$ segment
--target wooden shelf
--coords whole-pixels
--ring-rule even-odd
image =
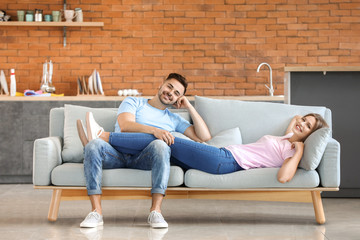
[[[33,26],[40,26],[47,27],[45,26],[66,27],[100,27],[104,26],[104,23],[102,22],[25,22],[11,21],[9,22],[0,22],[0,26],[21,26],[19,27],[26,26],[28,27]]]
[[[104,26],[104,22],[29,22],[23,21],[25,22],[14,21],[10,21],[8,22],[0,22],[0,27],[3,26],[8,26],[29,27],[63,27],[63,42],[64,48],[66,45],[66,33],[67,27],[100,27]]]

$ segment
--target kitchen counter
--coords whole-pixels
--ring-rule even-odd
[[[284,72],[325,72],[329,71],[330,72],[345,72],[360,71],[360,66],[304,66],[300,67],[286,67],[284,68]]]

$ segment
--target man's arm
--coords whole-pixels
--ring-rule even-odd
[[[117,120],[119,124],[120,128],[122,132],[136,132],[152,134],[157,138],[162,140],[166,142],[169,146],[170,145],[174,143],[174,137],[170,132],[154,127],[141,124],[136,122],[135,119],[135,115],[131,113],[126,112],[122,112],[124,113],[119,114]]]
[[[177,102],[175,106],[177,108],[186,108],[188,111],[190,115],[193,122],[193,125],[189,127],[185,130],[184,135],[190,138],[195,141],[200,142],[204,142],[209,140],[212,138],[209,130],[205,122],[199,114],[191,104],[185,96],[182,96]]]

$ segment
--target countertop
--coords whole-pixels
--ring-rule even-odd
[[[328,72],[334,71],[339,72],[356,71],[360,71],[360,66],[296,66],[292,67],[288,66],[290,67],[285,67],[284,70],[286,72],[325,72],[330,71]]]

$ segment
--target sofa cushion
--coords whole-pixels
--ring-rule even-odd
[[[279,103],[259,102],[248,102],[236,100],[221,100],[195,96],[195,107],[206,123],[212,135],[215,135],[220,132],[230,128],[239,127],[241,134],[243,143],[246,144],[254,142],[261,138],[262,136],[267,135],[281,136],[285,134],[286,129],[294,115],[304,115],[311,112],[317,113],[324,117],[326,112],[326,107],[298,106]],[[326,118],[329,124],[331,119]]]
[[[206,142],[204,142],[204,144],[208,144],[219,148],[235,144],[242,144],[242,140],[241,135],[239,128],[235,127],[237,128],[228,129],[223,131],[212,137],[213,138]],[[183,134],[176,132],[172,132],[173,136],[176,137],[186,139],[191,141],[193,140],[189,138]]]
[[[102,186],[107,187],[113,186],[124,187],[151,187],[151,171],[132,169],[122,168],[120,169],[109,169],[103,170],[103,177]],[[58,166],[52,171],[51,176],[51,181],[53,185],[64,186],[86,186],[85,178],[84,173],[84,168],[82,163],[65,163]],[[180,167],[176,166],[170,166],[170,175],[168,185],[169,187],[174,186],[178,186],[183,184],[184,176],[184,172]]]
[[[92,112],[96,121],[107,131],[114,131],[114,127],[116,119],[117,110],[110,108],[92,108],[80,106],[65,104],[64,117],[64,144],[63,148],[62,155],[63,162],[83,162],[83,147],[78,135],[76,124],[76,119],[81,119],[85,125],[86,112]]]
[[[293,188],[308,188],[317,187],[320,182],[318,173],[314,170],[310,171],[298,169],[295,175],[291,181],[283,184],[277,181],[277,176],[278,168],[260,168],[256,169],[252,169],[234,172],[234,173],[218,175],[214,174],[211,174],[197,170],[191,169],[185,173],[185,185],[189,187],[195,187],[219,189],[236,189],[259,188],[282,188],[286,187]]]
[[[320,162],[328,142],[331,134],[331,130],[328,128],[321,128],[314,132],[306,139],[304,143],[305,147],[304,148],[304,152],[301,160],[299,164],[299,168],[300,167],[307,170],[315,170],[318,166]]]

